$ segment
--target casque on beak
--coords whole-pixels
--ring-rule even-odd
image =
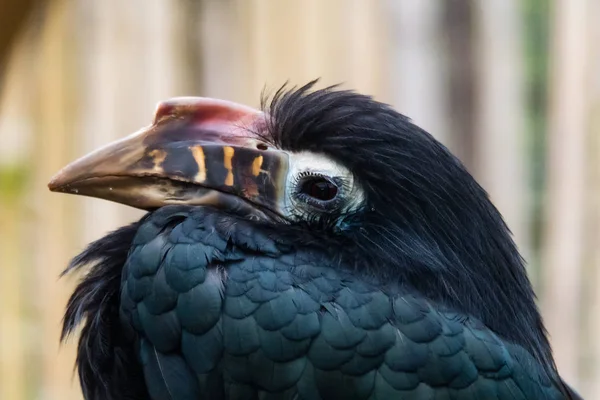
[[[51,191],[81,195],[100,198],[147,210],[155,209],[168,204],[183,204],[196,205],[207,204],[220,205],[236,197],[278,214],[282,208],[289,161],[288,153],[267,147],[256,133],[265,128],[265,117],[263,113],[251,108],[225,101],[205,98],[184,97],[171,99],[158,105],[152,125],[122,139],[109,144],[69,164],[54,176],[48,186]]]

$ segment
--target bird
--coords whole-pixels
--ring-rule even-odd
[[[83,272],[65,308],[61,340],[65,341],[81,326],[75,362],[84,399],[220,400],[437,399],[581,399],[580,395],[560,377],[524,261],[500,212],[459,159],[429,133],[390,106],[364,94],[335,85],[318,89],[316,79],[301,86],[283,86],[271,94],[262,93],[258,108],[206,97],[174,97],[158,103],[151,125],[88,154],[61,169],[48,184],[50,191],[94,197],[146,211],[138,221],[117,229],[94,242],[73,258],[63,275]]]

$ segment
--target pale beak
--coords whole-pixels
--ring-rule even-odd
[[[233,103],[215,99],[186,97],[173,99],[159,104],[152,125],[118,141],[109,144],[69,164],[54,176],[48,186],[51,191],[75,194],[100,198],[147,210],[155,209],[170,204],[217,204],[229,201],[235,196],[257,206],[279,214],[283,206],[289,161],[288,153],[273,148],[263,141],[260,134],[265,128],[265,114],[257,110]]]

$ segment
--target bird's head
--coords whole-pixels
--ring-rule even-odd
[[[313,91],[311,83],[297,90],[280,90],[258,110],[228,102],[202,98],[178,98],[159,104],[152,125],[132,135],[96,151],[70,164],[55,176],[49,185],[50,190],[102,198],[150,211],[171,204],[218,207],[255,220],[264,227],[276,228],[277,234],[297,236],[297,242],[322,246],[359,273],[387,285],[400,285],[420,292],[439,304],[477,317],[501,336],[524,346],[543,362],[551,363],[550,349],[523,262],[500,215],[483,190],[455,157],[438,141],[390,107],[363,95],[331,88]]]

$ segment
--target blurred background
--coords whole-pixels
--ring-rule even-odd
[[[142,215],[139,211],[99,200],[49,193],[46,185],[52,175],[71,160],[150,123],[157,101],[180,95],[219,97],[257,106],[262,89],[275,90],[287,81],[297,86],[321,76],[320,86],[339,83],[393,105],[445,143],[466,165],[487,190],[507,220],[526,259],[552,341],[560,372],[586,399],[600,399],[600,93],[600,24],[600,2],[591,0],[67,0],[0,0],[0,399],[81,400],[73,368],[75,339],[59,347],[59,330],[65,302],[75,283],[72,277],[59,280],[59,273],[85,244]]]

